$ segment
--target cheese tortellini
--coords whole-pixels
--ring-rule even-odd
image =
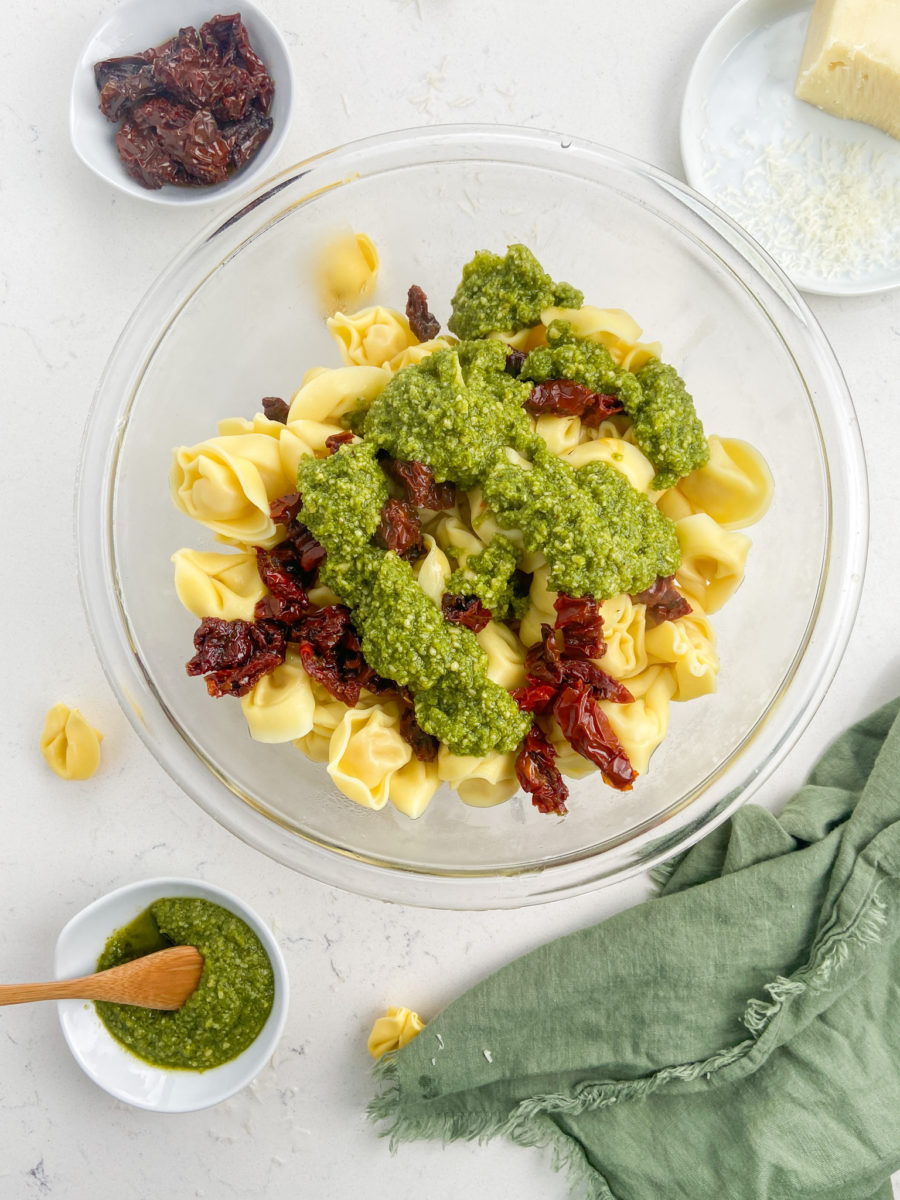
[[[309,368],[290,402],[286,422],[274,421],[263,414],[220,421],[217,436],[174,452],[170,489],[178,509],[203,525],[232,551],[181,549],[173,555],[176,594],[195,618],[251,621],[267,590],[259,577],[256,548],[271,549],[287,535],[270,517],[271,502],[296,490],[300,459],[330,454],[328,440],[346,432],[399,371],[457,343],[449,333],[420,343],[402,311],[369,302],[378,272],[378,253],[366,235],[347,232],[325,248],[316,267],[320,293],[343,366]],[[772,476],[758,452],[740,440],[709,436],[709,462],[663,493],[653,489],[656,469],[637,444],[630,417],[618,412],[592,427],[576,416],[546,413],[529,418],[548,449],[575,470],[601,462],[617,471],[674,522],[682,557],[673,583],[692,611],[663,621],[651,595],[605,597],[599,605],[605,650],[597,665],[629,690],[631,701],[599,704],[637,772],[642,773],[668,729],[670,703],[693,700],[715,690],[720,666],[710,616],[730,598],[742,581],[751,540],[737,531],[761,518],[772,499]],[[351,709],[308,676],[292,643],[283,661],[239,700],[250,737],[265,743],[289,743],[321,763],[341,793],[364,808],[381,811],[389,805],[408,818],[419,818],[445,783],[468,806],[486,808],[503,803],[519,790],[515,753],[457,757],[442,743],[433,757],[426,738],[415,753],[408,737],[411,714],[409,695],[363,692]],[[517,549],[519,570],[528,580],[527,606],[517,622],[492,619],[474,635],[487,660],[487,678],[509,692],[527,685],[526,652],[542,641],[542,625],[556,626],[556,598],[543,548],[528,551],[521,529],[503,527],[475,486],[444,511],[419,510],[425,552],[410,564],[419,589],[439,610],[451,576],[501,535]],[[617,365],[633,372],[660,354],[659,342],[643,341],[641,327],[622,309],[585,306],[579,309],[547,308],[535,327],[491,336],[524,353],[546,344],[547,325],[566,320],[577,335],[605,346]],[[76,711],[58,705],[50,712],[41,747],[52,769],[68,778],[86,778],[99,762],[99,736]],[[392,1009],[373,1028],[370,1047],[374,1055],[403,1044],[424,1026],[408,1009]],[[562,774],[580,779],[598,769],[565,740],[556,722],[541,713],[537,718],[556,752]],[[317,581],[306,590],[311,604],[322,607],[342,602],[328,586]],[[507,446],[509,461],[527,469],[530,459]]]
[[[376,1059],[387,1053],[401,1048],[414,1038],[426,1027],[425,1023],[417,1013],[404,1007],[392,1006],[387,1009],[386,1014],[375,1021],[369,1036],[367,1045],[369,1053]]]
[[[103,739],[103,734],[88,723],[77,708],[71,709],[63,703],[56,703],[47,713],[40,741],[41,751],[46,762],[56,775],[67,780],[86,780],[94,774],[100,764],[100,743]]]

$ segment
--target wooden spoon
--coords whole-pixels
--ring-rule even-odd
[[[199,984],[204,964],[203,955],[194,946],[174,946],[94,974],[70,980],[18,985],[0,985],[0,1006],[41,1000],[78,999],[101,1000],[168,1011],[180,1009]]]

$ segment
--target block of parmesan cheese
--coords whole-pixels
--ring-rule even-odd
[[[900,139],[900,0],[817,0],[810,22],[795,91],[798,97],[835,115],[869,123]]]

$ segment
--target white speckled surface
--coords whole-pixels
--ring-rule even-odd
[[[541,942],[593,922],[648,895],[646,881],[519,913],[460,914],[396,908],[332,891],[265,860],[211,822],[161,771],[118,710],[89,643],[76,585],[71,509],[80,434],[96,381],[124,320],[162,266],[216,211],[159,209],[114,192],[82,166],[68,144],[66,113],[71,67],[105,5],[95,0],[10,0],[4,9],[0,195],[0,356],[4,369],[2,614],[4,657],[0,862],[0,978],[11,981],[48,977],[57,931],[76,910],[107,889],[153,874],[198,875],[238,892],[271,923],[286,952],[294,991],[286,1033],[273,1063],[252,1088],[209,1112],[169,1119],[130,1109],[93,1087],[68,1056],[52,1005],[10,1008],[0,1014],[0,1198],[58,1197],[68,1200],[315,1197],[453,1200],[462,1195],[563,1199],[567,1188],[540,1153],[503,1144],[404,1147],[393,1159],[363,1118],[371,1088],[365,1042],[370,1023],[387,1003],[408,1003],[427,1017],[485,973]],[[690,61],[730,0],[646,1],[639,6],[602,0],[569,0],[552,11],[536,0],[491,5],[461,0],[336,0],[316,6],[269,0],[264,6],[285,33],[296,69],[297,112],[279,166],[358,136],[428,122],[497,121],[555,128],[624,149],[679,176],[677,129],[681,95]],[[782,804],[834,734],[900,689],[895,599],[900,582],[897,556],[900,292],[853,299],[811,299],[849,379],[866,444],[874,506],[870,564],[858,622],[835,684],[788,763],[764,791],[767,804]],[[101,772],[86,784],[64,784],[49,773],[36,747],[46,708],[58,699],[80,707],[106,734]]]

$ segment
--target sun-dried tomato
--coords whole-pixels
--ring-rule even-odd
[[[222,183],[231,171],[242,168],[269,137],[273,123],[268,114],[275,88],[266,68],[253,49],[239,15],[215,17],[200,28],[186,27],[164,44],[137,54],[96,63],[94,70],[102,111],[111,120],[124,122],[116,137],[117,148],[128,173],[146,188],[158,188],[167,183],[185,187]]]
[[[606,784],[621,790],[631,790],[636,774],[625,751],[619,742],[593,691],[579,682],[568,684],[558,692],[553,705],[553,714],[564,736],[574,749],[598,767]]]
[[[432,469],[422,462],[406,460],[397,460],[386,457],[381,460],[382,467],[388,476],[404,489],[406,500],[417,507],[426,508],[437,511],[453,507],[456,496],[456,487],[452,482],[436,483]]]
[[[579,416],[587,426],[597,426],[607,417],[624,410],[618,397],[594,392],[584,384],[565,379],[555,379],[536,384],[525,402],[525,409],[535,415],[551,414],[556,415]]]
[[[565,802],[568,797],[568,789],[559,770],[555,765],[556,751],[539,726],[533,725],[518,752],[515,763],[516,776],[521,787],[532,796],[532,803],[540,812],[564,815],[567,811]]]
[[[242,696],[251,690],[262,676],[272,671],[284,661],[286,648],[284,632],[279,623],[266,621],[252,623],[242,620],[225,621],[219,618],[206,617],[194,634],[195,656],[185,665],[189,676],[205,675],[207,690],[211,696]]]
[[[525,685],[511,691],[511,695],[521,711],[544,715],[549,711],[559,686],[553,683],[531,680]]]
[[[450,622],[461,625],[475,633],[479,632],[488,624],[492,617],[491,610],[485,607],[476,595],[459,595],[443,593],[441,606],[444,619]]]
[[[412,285],[409,289],[406,307],[406,314],[412,331],[420,342],[425,342],[437,337],[440,330],[440,321],[428,310],[428,302],[426,294],[420,286]]]
[[[340,433],[330,435],[326,438],[325,445],[330,454],[334,454],[342,445],[348,444],[356,439],[354,434],[351,430],[347,430]]]
[[[281,397],[267,396],[262,399],[261,403],[264,415],[270,420],[282,423],[286,423],[290,411],[290,407]]]
[[[569,657],[564,647],[560,649],[557,634],[547,623],[541,625],[541,642],[529,647],[526,653],[525,666],[529,684],[540,683],[551,685],[557,689],[566,684],[583,684],[594,690],[599,698],[611,700],[618,703],[630,703],[634,698],[625,686],[602,670],[596,663],[586,659]]]
[[[382,506],[380,524],[374,535],[376,543],[386,549],[393,551],[401,558],[412,561],[424,554],[426,550],[419,520],[415,507],[406,501],[391,498]]]
[[[529,647],[525,657],[525,668],[529,681],[533,680],[558,686],[563,682],[562,666],[563,660],[555,631],[545,622],[541,627],[541,641]]]
[[[509,348],[507,352],[505,366],[505,372],[517,378],[528,356],[525,352],[514,348]]]
[[[674,585],[674,576],[664,577],[660,576],[654,582],[651,587],[631,597],[634,602],[646,605],[647,609],[646,616],[652,627],[666,621],[679,619],[693,612],[691,605],[677,590]]]
[[[327,555],[325,547],[315,538],[307,527],[297,520],[293,520],[287,528],[287,540],[293,545],[299,560],[299,569],[305,586],[310,587],[317,583],[320,569]]]
[[[606,651],[606,645],[603,639],[603,621],[594,597],[590,595],[575,598],[561,592],[553,603],[557,616],[554,627],[562,633],[564,652],[568,657],[599,659]]]
[[[402,710],[399,723],[399,731],[402,736],[412,748],[414,756],[421,761],[433,761],[437,758],[440,744],[438,739],[424,730],[418,723],[411,703]]]
[[[302,496],[297,492],[286,494],[277,498],[270,503],[270,517],[274,523],[287,526],[292,521],[296,519],[302,505]]]
[[[367,687],[375,674],[363,657],[360,640],[352,623],[350,610],[342,605],[331,605],[308,614],[296,632],[301,662],[307,673],[338,699],[351,707],[357,705],[362,687]]]

